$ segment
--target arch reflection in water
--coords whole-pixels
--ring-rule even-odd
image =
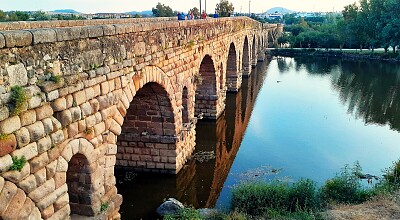
[[[250,78],[244,79],[241,90],[236,94],[227,94],[226,111],[215,121],[199,121],[196,128],[196,145],[195,154],[207,153],[215,156],[215,158],[200,162],[200,159],[191,159],[177,175],[168,175],[141,173],[137,173],[117,171],[118,192],[124,196],[124,201],[121,207],[121,211],[122,217],[133,219],[154,219],[157,217],[154,211],[166,198],[173,197],[177,199],[185,204],[192,205],[197,208],[204,207],[214,207],[218,199],[220,193],[242,141],[245,132],[252,113],[253,107],[260,89],[265,78],[268,61],[258,64]]]

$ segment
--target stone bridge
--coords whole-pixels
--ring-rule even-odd
[[[245,17],[185,21],[176,21],[172,19],[134,19],[0,23],[0,219],[67,219],[71,216],[93,216],[97,219],[119,219],[119,208],[123,198],[117,192],[114,170],[116,166],[151,172],[178,173],[194,150],[195,144],[195,127],[198,118],[216,119],[224,112],[226,91],[236,92],[241,88],[242,76],[250,75],[255,64],[264,58],[264,53],[272,33],[279,33],[283,28],[279,25],[265,25]]]

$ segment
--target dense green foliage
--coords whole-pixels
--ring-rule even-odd
[[[25,156],[23,156],[19,158],[17,157],[12,157],[12,159],[13,163],[9,169],[9,170],[14,171],[21,171],[24,166],[26,163],[27,162]]]
[[[174,12],[170,7],[160,3],[158,3],[155,8],[152,8],[152,12],[155,17],[173,17],[177,15],[177,12]]]
[[[182,208],[177,215],[172,215],[172,214],[164,216],[164,220],[185,220],[190,219],[195,220],[199,220],[203,219],[199,212],[199,211],[193,208]]]
[[[287,33],[278,41],[281,43],[290,43],[292,47],[325,48],[357,48],[361,49],[382,47],[387,49],[392,46],[394,53],[400,44],[400,15],[398,12],[400,8],[400,1],[390,0],[360,0],[359,4],[354,3],[345,7],[340,15],[330,14],[324,16],[304,19],[296,17],[296,14],[286,15],[282,21],[286,25],[285,30]]]
[[[218,13],[220,17],[227,17],[234,13],[234,7],[232,3],[231,3],[227,0],[220,0],[220,2],[216,4],[215,12]]]

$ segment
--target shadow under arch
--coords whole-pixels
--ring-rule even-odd
[[[237,59],[237,54],[235,44],[232,42],[229,47],[226,67],[226,83],[228,91],[231,91],[236,92],[240,89],[241,85],[241,80],[242,76],[239,72],[238,70]]]

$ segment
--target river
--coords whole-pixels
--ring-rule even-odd
[[[228,94],[225,113],[216,121],[199,121],[196,128],[196,152],[216,157],[205,161],[191,159],[177,175],[146,174],[116,171],[118,192],[123,195],[124,200],[120,211],[123,219],[156,219],[155,209],[167,198],[172,197],[196,208],[208,207],[227,208],[232,187],[244,181],[279,179],[286,181],[296,180],[300,178],[310,178],[320,185],[333,176],[345,165],[359,161],[365,174],[381,175],[383,168],[388,167],[400,157],[400,66],[396,64],[365,61],[351,61],[329,58],[304,58],[276,57],[269,61],[258,63],[250,78],[244,79],[241,90],[236,94]]]

